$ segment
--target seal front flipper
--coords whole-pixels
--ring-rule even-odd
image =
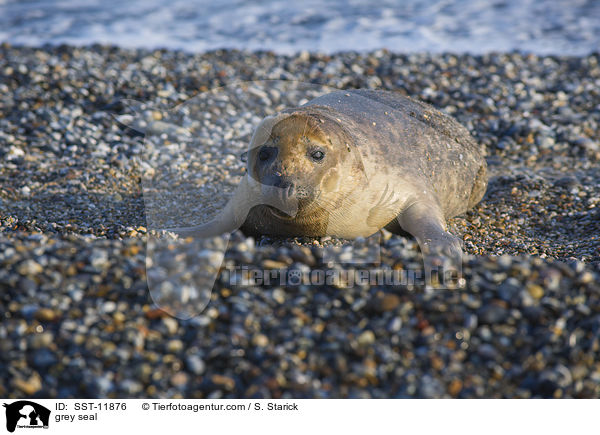
[[[243,224],[250,210],[254,205],[256,197],[253,193],[249,182],[246,175],[237,187],[230,199],[222,211],[210,221],[203,224],[188,227],[174,228],[168,228],[163,230],[172,232],[185,237],[201,237],[205,238],[214,237],[236,230]]]
[[[441,285],[451,287],[456,287],[456,278],[459,278],[462,266],[462,251],[460,239],[446,231],[446,226],[442,211],[438,205],[432,201],[419,200],[411,204],[398,215],[398,222],[403,229],[413,235],[417,240],[423,255],[426,285],[430,288],[439,277],[435,277],[434,273],[441,270],[443,279]],[[452,278],[452,282],[448,282],[448,278]]]
[[[291,217],[295,216],[298,210],[298,199],[286,197],[287,189],[262,184],[247,176],[244,176],[225,207],[218,215],[208,222],[196,226],[164,229],[185,237],[196,237],[209,238],[232,232],[244,224],[252,208],[257,205],[267,205],[283,212]]]

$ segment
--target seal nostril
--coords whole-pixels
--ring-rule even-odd
[[[288,197],[293,197],[295,194],[295,186],[293,183],[289,182],[287,182],[285,187],[286,193]]]

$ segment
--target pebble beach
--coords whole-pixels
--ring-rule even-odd
[[[1,44],[0,53],[0,396],[14,398],[144,398],[532,398],[598,398],[600,392],[600,55],[550,56],[517,53],[463,54],[398,54],[385,50],[321,54],[304,51],[296,55],[229,50],[193,54],[171,50],[126,49],[102,45],[25,47]],[[419,286],[231,285],[224,273],[217,279],[207,307],[188,321],[171,317],[152,302],[146,277],[147,238],[152,226],[142,180],[148,169],[148,143],[140,132],[121,123],[124,100],[142,101],[156,108],[173,108],[202,93],[236,83],[268,80],[291,81],[339,89],[365,88],[394,90],[431,104],[464,124],[486,152],[490,182],[485,197],[474,209],[449,221],[449,230],[464,241],[464,289],[427,291]],[[248,266],[305,271],[323,267],[322,240],[253,240],[236,231],[231,238],[222,268]],[[380,264],[389,269],[409,268],[422,262],[418,246],[412,238],[383,233]],[[193,151],[214,163],[214,173],[239,170],[244,164],[236,159],[244,142],[218,143]],[[249,116],[239,126],[239,137],[250,134],[261,116]]]

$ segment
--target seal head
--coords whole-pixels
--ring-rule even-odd
[[[248,175],[260,184],[264,202],[270,204],[279,201],[287,207],[264,206],[274,218],[303,227],[314,226],[317,221],[324,223],[325,215],[343,201],[345,191],[353,185],[350,174],[360,175],[361,165],[351,147],[351,139],[339,123],[315,110],[301,109],[285,113],[283,119],[278,120],[272,127],[265,142],[253,144],[248,153]],[[283,211],[293,203],[297,206],[295,215],[290,215]],[[307,228],[303,228],[302,234],[306,232]]]

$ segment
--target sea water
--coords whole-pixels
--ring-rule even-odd
[[[124,47],[169,48],[195,52],[221,48],[232,48],[292,53],[304,50],[332,53],[346,50],[363,51],[385,48],[397,52],[459,52],[475,53],[517,50],[542,54],[561,54],[582,55],[598,50],[600,46],[600,0],[435,0],[429,1],[407,0],[385,0],[377,2],[363,0],[289,1],[263,0],[246,1],[238,0],[29,0],[0,0],[0,41],[26,45],[107,43]]]

